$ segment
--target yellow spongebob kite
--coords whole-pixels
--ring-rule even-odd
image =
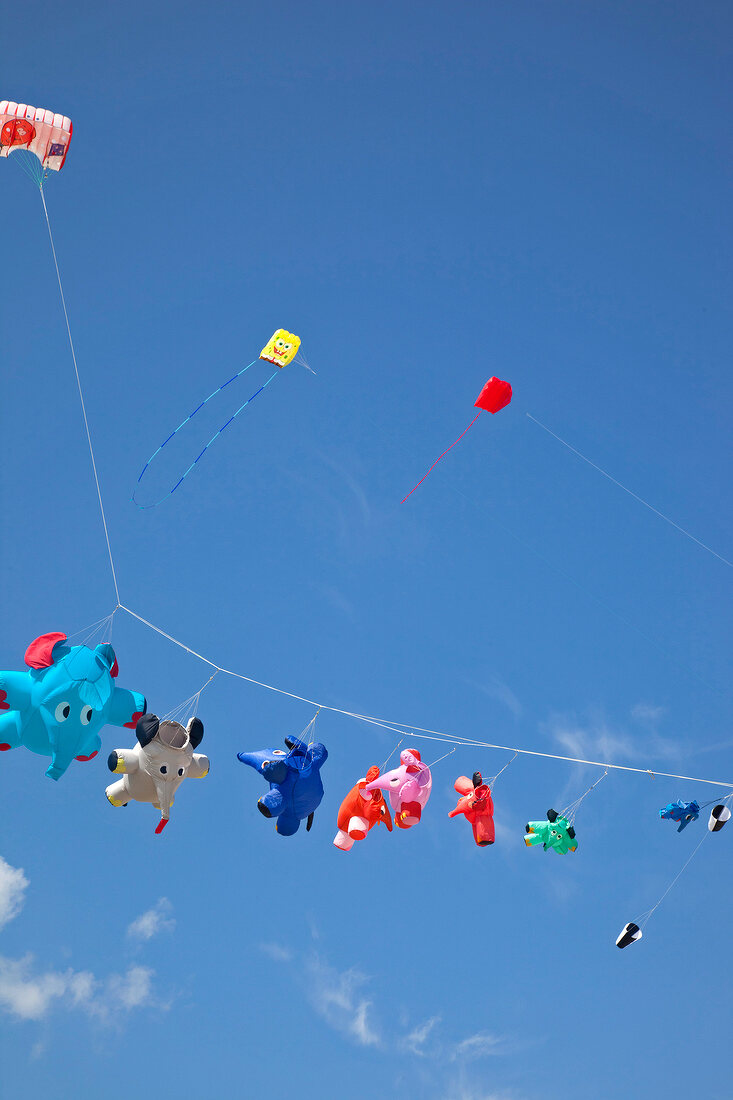
[[[164,441],[147,461],[140,474],[131,499],[141,509],[151,508],[159,504],[174,492],[193,470],[211,445],[236,418],[273,380],[277,376],[280,369],[290,364],[295,359],[301,344],[300,337],[284,329],[278,329],[262,350],[258,359],[267,361],[275,365],[277,369],[259,387],[225,422],[209,440],[195,459],[171,488],[150,503],[144,504],[136,499],[138,487],[150,465],[156,457],[192,419],[195,415],[217,395],[252,367],[259,360],[254,360],[211,393]],[[311,369],[303,359],[301,364],[311,371]]]
[[[268,361],[281,368],[291,363],[297,354],[301,342],[298,336],[283,329],[279,329],[273,335],[260,354],[260,359]]]

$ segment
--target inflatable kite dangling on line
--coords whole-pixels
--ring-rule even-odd
[[[193,461],[170,489],[157,499],[147,504],[139,502],[136,497],[140,483],[154,460],[171,441],[193,418],[202,409],[215,397],[249,370],[258,360],[253,360],[210,394],[174,429],[152,454],[143,467],[139,475],[131,499],[141,511],[155,507],[174,493],[197,465],[212,444],[239,415],[278,375],[279,370],[293,362],[299,350],[301,341],[298,336],[283,329],[278,329],[261,351],[259,360],[274,364],[277,368],[266,380],[221,426],[208,441]]]
[[[701,807],[696,800],[688,801],[676,800],[678,801],[669,803],[663,808],[659,810],[660,819],[668,819],[679,823],[677,831],[679,833],[683,831],[690,823],[696,821],[699,817]]]
[[[559,854],[576,851],[578,847],[574,828],[565,817],[557,813],[553,808],[547,811],[547,821],[541,822],[528,822],[525,827],[525,843],[527,847],[542,844],[545,851],[552,849]]]
[[[453,447],[458,443],[474,424],[483,410],[494,414],[510,404],[512,397],[512,387],[509,383],[492,376],[485,384],[474,405],[479,411],[468,426],[454,442],[439,456],[426,473],[401,502],[404,503],[426,479],[432,470]]]
[[[455,789],[461,796],[455,809],[449,812],[448,817],[453,817],[463,814],[472,826],[475,843],[479,846],[488,846],[495,842],[495,828],[493,818],[493,803],[489,786],[484,782],[480,770],[473,773],[472,780],[465,776],[458,777],[454,785]]]
[[[416,749],[406,749],[400,753],[400,766],[367,783],[365,787],[366,792],[379,790],[388,792],[390,804],[394,813],[394,821],[399,828],[408,829],[420,821],[423,809],[430,796],[432,785],[432,775],[429,767],[421,761],[420,752]]]
[[[134,729],[138,720],[147,711],[144,695],[115,686],[114,680],[118,673],[116,656],[111,644],[100,644],[93,651],[84,645],[69,647],[65,633],[49,633],[35,639],[24,654],[28,672],[0,672],[0,752],[23,745],[35,753],[53,758],[45,774],[58,781],[73,760],[88,761],[96,755],[101,746],[100,732],[105,724]]]
[[[338,831],[333,842],[336,847],[344,851],[350,851],[355,841],[363,840],[371,829],[380,822],[392,832],[392,818],[380,789],[366,790],[367,784],[379,778],[380,770],[378,766],[372,765],[368,770],[365,777],[359,780],[342,802],[337,819]]]
[[[126,806],[130,800],[150,803],[160,811],[161,817],[155,831],[159,835],[168,822],[175,795],[185,777],[203,778],[208,775],[210,767],[207,756],[195,752],[203,739],[204,729],[202,721],[196,717],[191,718],[186,727],[175,721],[161,720],[154,714],[146,714],[140,718],[135,727],[138,744],[131,749],[117,749],[110,753],[107,763],[110,771],[123,777],[106,788],[107,800],[115,807]]]
[[[290,836],[298,831],[301,820],[307,819],[306,832],[311,829],[315,812],[323,798],[324,790],[319,771],[329,756],[325,746],[319,742],[309,743],[297,737],[283,739],[289,752],[274,748],[238,753],[237,758],[257,771],[269,782],[270,790],[258,800],[257,806],[263,816],[276,819],[276,830],[280,835]]]

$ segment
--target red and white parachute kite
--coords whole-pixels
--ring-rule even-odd
[[[7,158],[12,151],[24,149],[36,155],[44,170],[60,171],[64,164],[72,136],[72,123],[69,117],[45,109],[8,101],[0,101],[0,156]]]

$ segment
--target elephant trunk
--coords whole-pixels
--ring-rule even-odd
[[[170,811],[173,800],[174,791],[171,784],[156,780],[154,780],[158,805],[161,813],[161,819],[156,829],[156,833],[160,833],[168,822],[170,815]]]
[[[50,778],[57,780],[65,773],[75,756],[76,755],[78,746],[70,745],[67,738],[65,743],[61,744],[59,738],[54,731],[49,731],[49,738],[52,760],[45,774]]]

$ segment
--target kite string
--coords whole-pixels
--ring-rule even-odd
[[[515,750],[514,754],[500,770],[500,771],[493,776],[490,780],[483,780],[492,790],[496,783],[496,782],[500,776],[516,758],[519,754],[519,750]]]
[[[662,902],[677,882],[696,854],[709,833],[707,829],[698,843],[680,870],[659,899],[655,905],[640,918],[639,925],[642,930],[646,925],[656,909],[660,906]]]
[[[517,754],[639,774],[648,775],[650,769],[618,764],[605,761],[594,761],[534,750],[485,742],[477,739],[463,737],[402,723],[400,729],[395,723],[326,704],[260,681],[241,673],[218,665],[124,605],[120,605],[120,609],[127,612],[130,616],[209,666],[224,674],[317,708],[371,724],[400,735],[402,739],[409,735],[417,738],[439,741],[459,747],[482,748],[512,752]],[[733,789],[733,783],[656,771],[657,776],[707,784]]]
[[[173,494],[201,459],[211,445],[226,428],[271,382],[279,372],[279,367],[271,375],[234,413],[214,434],[208,441],[197,456],[170,490],[152,504],[142,505],[135,498],[135,490],[131,498],[138,508],[145,510],[155,507],[168,497]],[[252,366],[255,361],[246,367],[221,387],[213,392],[200,406],[175,429],[154,453],[145,465],[138,478],[138,485],[146,470],[155,457],[170,440],[213,396],[228,385]]]
[[[439,763],[455,752],[458,746],[456,744],[450,751],[431,763],[431,764],[427,766],[431,769],[437,764]]]
[[[85,404],[75,352],[65,297],[55,247],[52,231],[43,188],[41,184],[39,188],[47,226],[57,278],[73,363],[91,460],[112,575],[118,607],[121,606],[119,590],[106,519],[95,458]]]
[[[423,477],[413,488],[401,502],[404,503],[415,491],[429,475],[432,470],[442,459],[463,437],[470,429],[481,414],[481,409],[479,411],[468,426],[450,446],[435,461]]]
[[[569,824],[573,826],[579,807],[583,801],[592,791],[608,774],[608,766],[604,773],[578,798],[562,811],[561,816],[565,817]]]
[[[681,533],[700,546],[729,567],[733,568],[733,563],[718,553],[695,536],[624,485],[538,420],[528,412],[525,415],[568,449],[614,484],[665,521]]]

